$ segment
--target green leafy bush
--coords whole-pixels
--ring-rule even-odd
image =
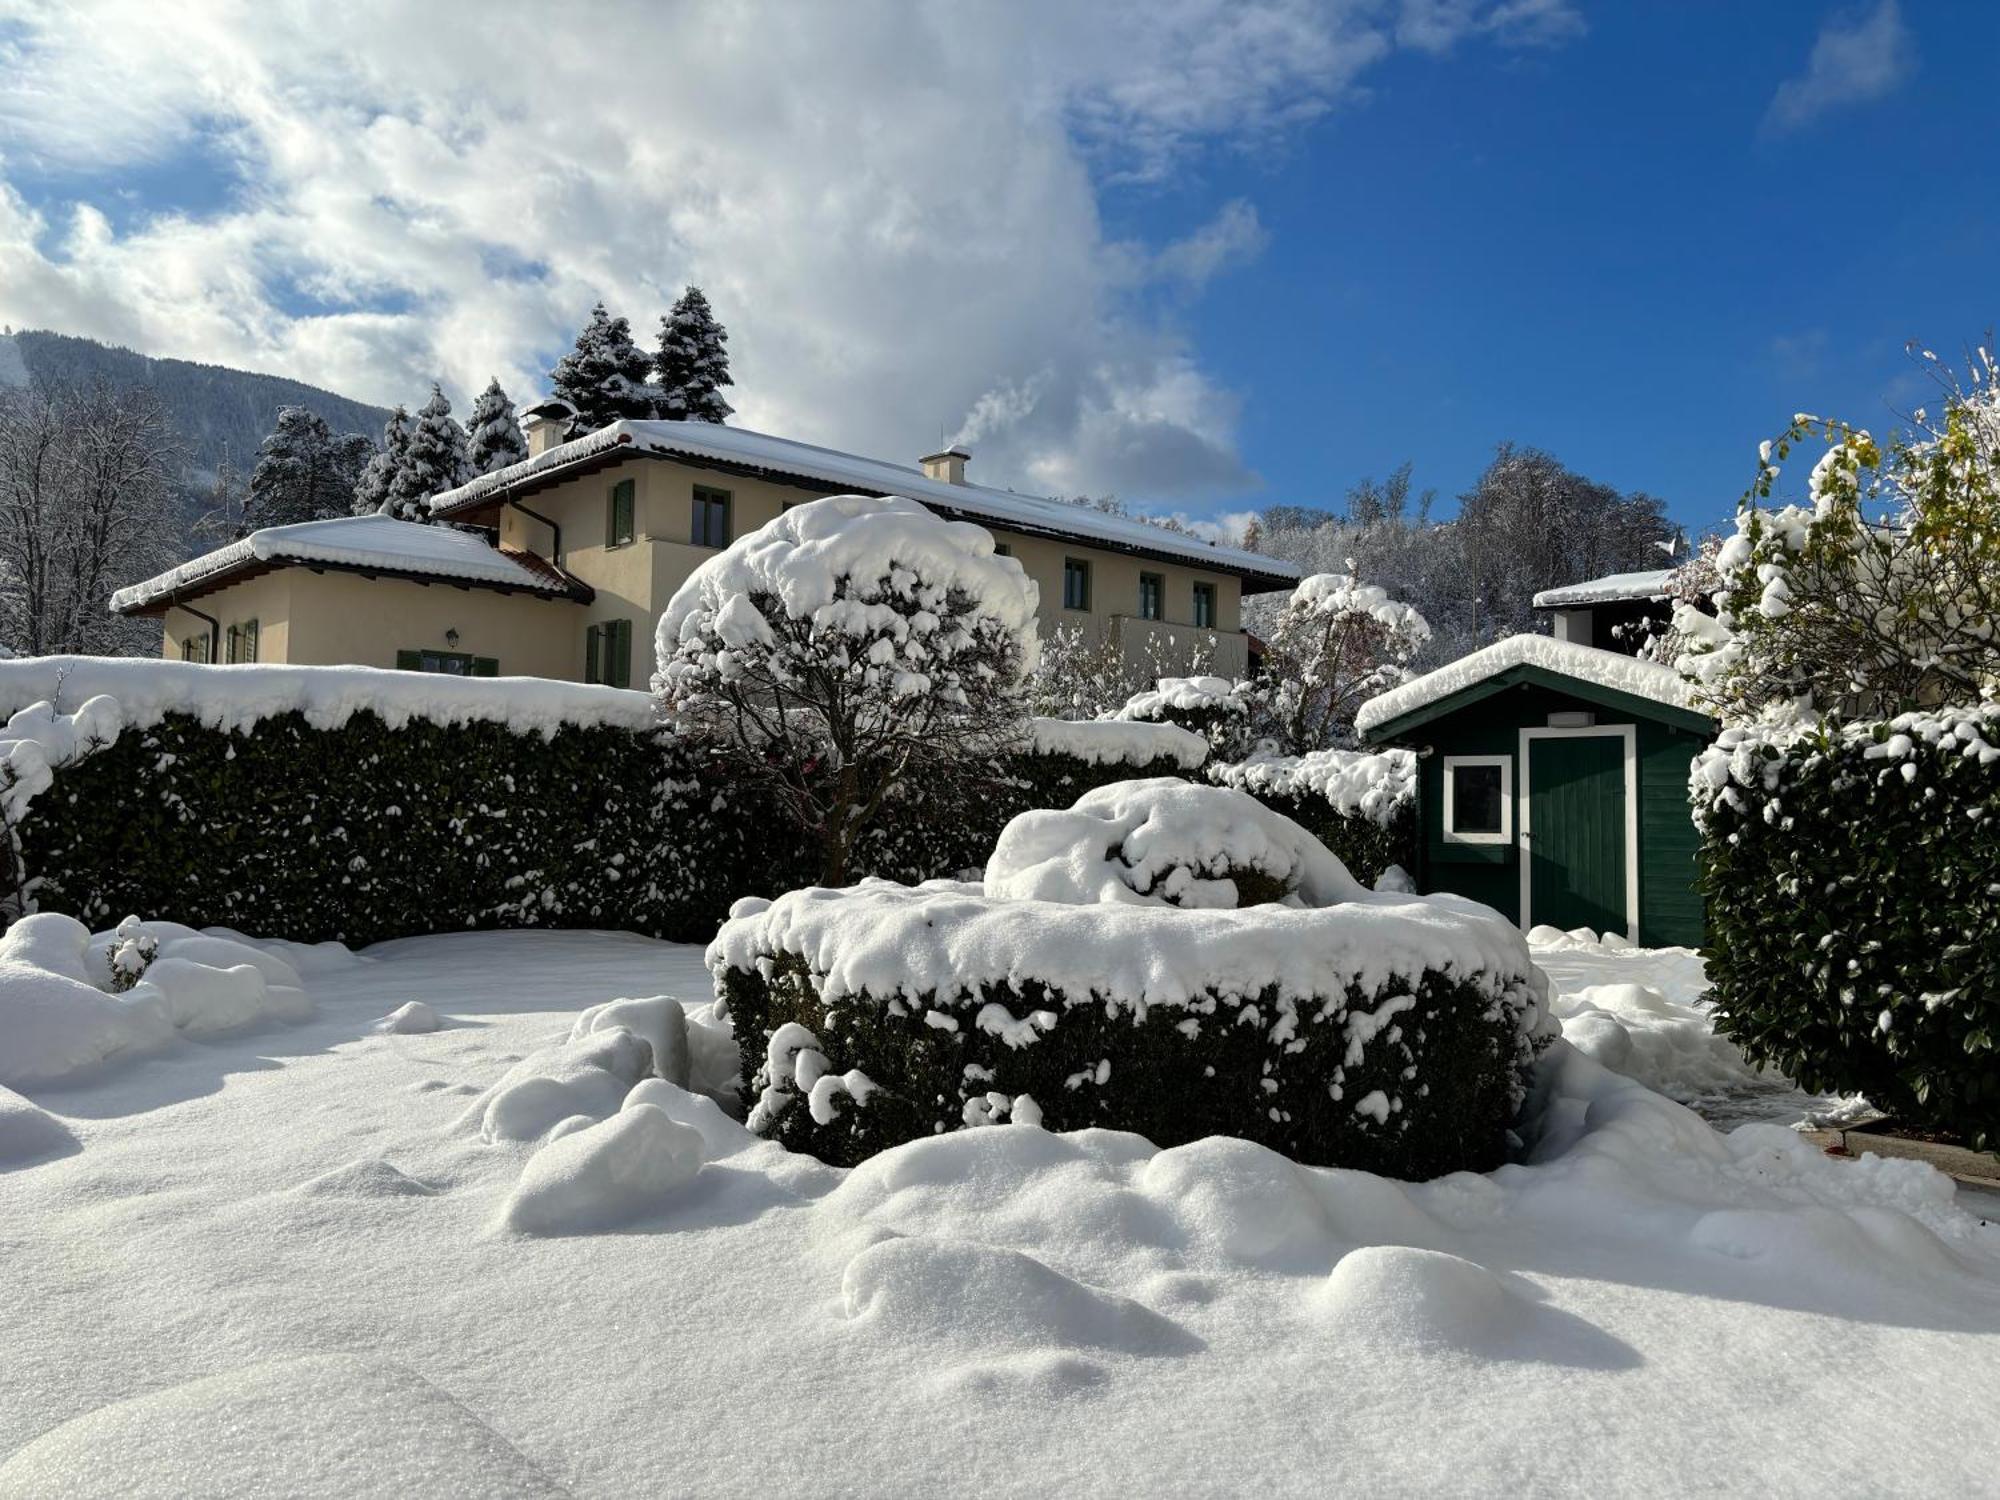
[[[1746,728],[1728,729],[1694,767],[1692,790],[1702,841],[1700,883],[1709,912],[1708,974],[1714,986],[1717,1024],[1753,1061],[1773,1065],[1812,1091],[1865,1094],[1875,1105],[1908,1123],[1954,1134],[1990,1148],[2000,1143],[2000,779],[2000,706],[1938,710],[1875,723],[1814,725],[1783,735]]]

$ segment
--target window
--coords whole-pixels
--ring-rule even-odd
[[[730,498],[729,492],[697,486],[693,493],[693,514],[692,541],[694,545],[718,548],[728,547],[730,541]]]
[[[489,677],[498,676],[498,659],[481,657],[465,653],[420,648],[412,650],[398,650],[396,665],[399,670],[417,671],[448,675]]]
[[[1088,561],[1072,558],[1064,558],[1063,604],[1065,608],[1083,611],[1090,610],[1090,565]]]
[[[1013,556],[1013,550],[1010,544],[1000,542],[996,542],[994,549],[995,555],[1005,557],[1009,557]]]
[[[1217,621],[1215,584],[1198,582],[1193,585],[1193,624],[1199,628],[1215,628]]]
[[[1156,621],[1164,619],[1164,580],[1160,575],[1141,572],[1139,580],[1139,614],[1142,619]]]
[[[225,662],[231,664],[256,662],[259,630],[257,620],[231,625],[226,632]]]
[[[630,620],[611,620],[587,627],[586,636],[586,653],[585,682],[624,688],[630,686],[631,624]]]
[[[186,661],[207,664],[210,660],[211,641],[209,635],[204,633],[183,638],[180,643],[181,660]]]
[[[635,511],[636,481],[628,478],[617,482],[611,487],[607,509],[607,547],[614,547],[632,542],[635,538]]]
[[[1443,836],[1446,842],[1477,844],[1504,844],[1512,841],[1511,756],[1446,756],[1444,761]]]

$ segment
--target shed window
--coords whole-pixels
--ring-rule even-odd
[[[1139,612],[1141,619],[1157,621],[1164,619],[1164,581],[1161,575],[1150,573],[1141,573],[1139,581]]]
[[[635,538],[635,503],[636,485],[634,480],[628,478],[614,483],[609,494],[607,520],[607,546],[616,546],[632,542]]]
[[[1447,756],[1444,761],[1443,836],[1447,842],[1478,844],[1505,844],[1512,840],[1511,756]]]
[[[731,539],[730,510],[730,494],[726,491],[697,486],[693,493],[693,512],[692,541],[694,545],[718,548],[728,547]]]
[[[1074,610],[1086,611],[1090,609],[1090,565],[1088,561],[1074,558],[1065,558],[1064,563],[1063,607]]]
[[[610,620],[588,627],[586,634],[586,682],[623,688],[630,686],[631,624],[630,620]]]
[[[1198,582],[1193,585],[1193,622],[1196,627],[1212,629],[1216,626],[1216,599],[1215,584]]]

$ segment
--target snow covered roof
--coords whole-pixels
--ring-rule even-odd
[[[963,518],[1025,531],[1081,539],[1103,546],[1175,558],[1244,577],[1247,582],[1271,589],[1289,587],[1303,575],[1296,565],[1062,501],[931,479],[914,468],[711,422],[620,421],[431,498],[434,513],[448,515],[515,490],[555,482],[572,467],[601,467],[617,449],[668,459],[677,458],[766,474],[820,488],[845,489],[873,495],[900,494]]]
[[[1702,714],[1691,698],[1688,684],[1670,667],[1601,649],[1533,634],[1510,636],[1366,701],[1356,715],[1356,728],[1364,735],[1505,673],[1524,668],[1561,677],[1595,688],[1651,701],[1686,714]]]
[[[300,565],[386,573],[564,597],[584,597],[583,586],[540,558],[495,547],[478,534],[446,525],[420,524],[377,515],[336,518],[262,529],[143,582],[119,589],[111,596],[110,609],[123,614],[141,613],[219,587],[246,571],[278,566]]]
[[[1662,568],[1608,575],[1604,577],[1541,591],[1533,595],[1533,606],[1537,608],[1569,607],[1597,603],[1665,598],[1672,568]]]

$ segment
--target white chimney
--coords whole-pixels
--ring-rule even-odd
[[[549,398],[529,408],[520,415],[530,458],[534,457],[568,440],[568,432],[578,413],[570,404],[558,398]]]
[[[954,446],[924,457],[919,461],[926,477],[935,481],[957,485],[966,484],[965,467],[972,456],[962,448]]]

